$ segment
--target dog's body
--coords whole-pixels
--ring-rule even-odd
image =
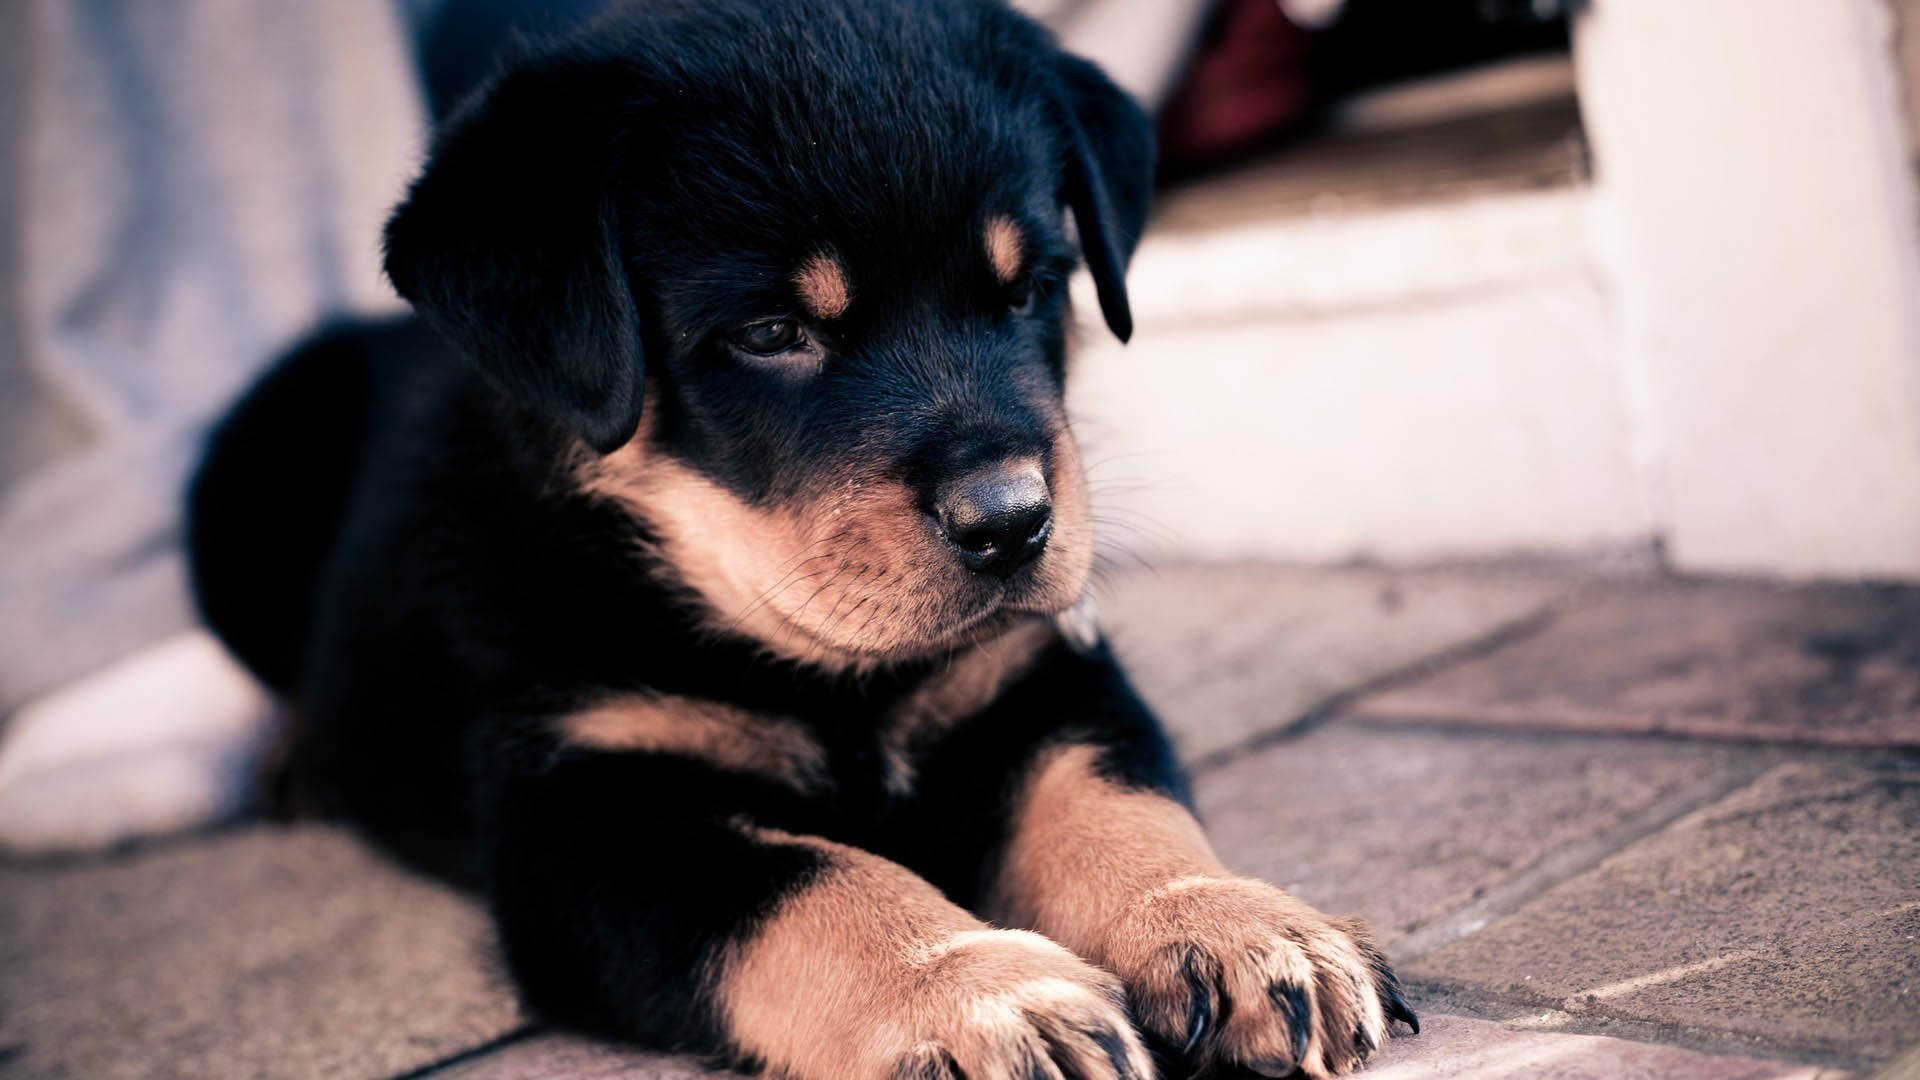
[[[1356,1065],[1409,1013],[1365,931],[1221,869],[1197,827],[1163,734],[1102,645],[1055,626],[1083,593],[1092,552],[1084,480],[1061,403],[1066,361],[1064,276],[1083,252],[1114,331],[1129,332],[1122,269],[1144,215],[1151,156],[1144,117],[1091,66],[1061,54],[1034,25],[991,3],[652,3],[512,67],[454,118],[389,232],[388,272],[427,318],[336,330],[282,363],[227,420],[194,487],[191,530],[196,582],[209,623],[301,719],[292,786],[322,812],[352,820],[405,858],[485,889],[528,1005],[553,1021],[651,1044],[721,1053],[795,1078],[1151,1076],[1146,1044],[1182,1068],[1334,1073]]]

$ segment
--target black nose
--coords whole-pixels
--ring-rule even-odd
[[[1035,559],[1043,551],[1052,529],[1050,498],[1047,484],[1038,462],[1028,459],[993,464],[967,473],[941,486],[936,498],[936,516],[945,535],[973,571],[1006,578]]]

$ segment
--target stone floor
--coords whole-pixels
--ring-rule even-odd
[[[1105,620],[1195,767],[1198,801],[1225,859],[1328,908],[1373,919],[1427,1019],[1421,1036],[1396,1039],[1367,1075],[1380,1078],[1871,1077],[1919,1067],[1920,961],[1920,590],[1601,579],[1533,572],[1235,567],[1170,567],[1117,580]],[[450,1080],[562,1077],[679,1080],[728,1074],[542,1031],[519,1014],[490,957],[484,919],[470,902],[392,869],[331,828],[242,825],[93,859],[0,863],[0,1077],[429,1077]]]

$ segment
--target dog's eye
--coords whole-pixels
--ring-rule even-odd
[[[803,341],[804,335],[796,320],[781,318],[760,321],[743,326],[729,335],[729,341],[736,347],[746,352],[762,356],[772,356],[791,350]]]
[[[1023,276],[1008,286],[1007,303],[1010,311],[1017,315],[1025,316],[1031,314],[1035,309],[1037,297],[1037,289],[1031,276]]]

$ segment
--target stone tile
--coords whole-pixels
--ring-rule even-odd
[[[1778,766],[1751,785],[1674,823],[1478,932],[1433,953],[1405,972],[1414,979],[1598,1017],[1726,1034],[1805,1056],[1877,1064],[1911,1044],[1920,1028],[1920,769],[1911,759],[1881,763],[1797,762]]]
[[[1507,736],[1347,730],[1335,726],[1267,746],[1196,777],[1197,806],[1223,859],[1236,870],[1275,882],[1332,912],[1361,914],[1387,942],[1458,909],[1541,859],[1610,830],[1655,803],[1709,782],[1740,753],[1729,748],[1569,736],[1516,739]]]
[[[1444,1015],[1426,1016],[1420,1036],[1396,1036],[1364,1075],[1372,1080],[1646,1080],[1684,1076],[1692,1080],[1846,1080],[1845,1071],[1744,1057],[1712,1055],[1679,1048],[1589,1035],[1519,1031],[1488,1021]],[[743,1074],[709,1069],[693,1059],[644,1053],[562,1034],[529,1040],[432,1073],[432,1080],[734,1080]]]
[[[1844,1080],[1847,1074],[1837,1070],[1747,1058],[1718,1056],[1672,1047],[1611,1038],[1553,1032],[1515,1031],[1496,1023],[1460,1017],[1437,1015],[1425,1018],[1421,1035],[1393,1039],[1364,1075],[1369,1080],[1457,1080],[1651,1080],[1680,1077],[1690,1080]]]
[[[1777,739],[1846,746],[1920,746],[1920,588],[1861,586],[1784,586],[1755,583],[1706,582],[1607,586],[1557,614],[1545,629],[1493,652],[1353,702],[1345,712],[1355,718],[1545,728],[1671,733],[1741,739]]]
[[[547,1034],[519,1042],[431,1073],[432,1080],[746,1080],[741,1073],[714,1069],[693,1058],[648,1053],[565,1034]]]
[[[1912,1049],[1884,1067],[1881,1071],[1874,1074],[1871,1080],[1920,1080],[1920,1044],[1916,1044]]]
[[[1684,1076],[1692,1080],[1846,1080],[1843,1071],[1740,1057],[1717,1056],[1678,1048],[1589,1035],[1519,1031],[1488,1021],[1443,1015],[1426,1016],[1420,1036],[1396,1036],[1364,1074],[1370,1080],[1643,1080]],[[711,1070],[692,1059],[639,1052],[565,1035],[548,1035],[516,1044],[432,1073],[432,1080],[734,1080],[742,1074]]]
[[[287,829],[258,826],[65,865],[0,863],[0,1048],[0,1075],[85,1080],[172,1076],[211,1080],[268,1076],[383,1077],[413,1069],[494,1039],[523,1021],[490,965],[488,922],[477,906],[385,863],[342,833],[316,826]]]
[[[1186,564],[1120,574],[1102,596],[1101,621],[1147,698],[1162,712],[1184,757],[1194,761],[1288,725],[1334,696],[1490,633],[1536,613],[1570,587],[1565,581],[1533,576],[1292,567],[1263,564]]]

